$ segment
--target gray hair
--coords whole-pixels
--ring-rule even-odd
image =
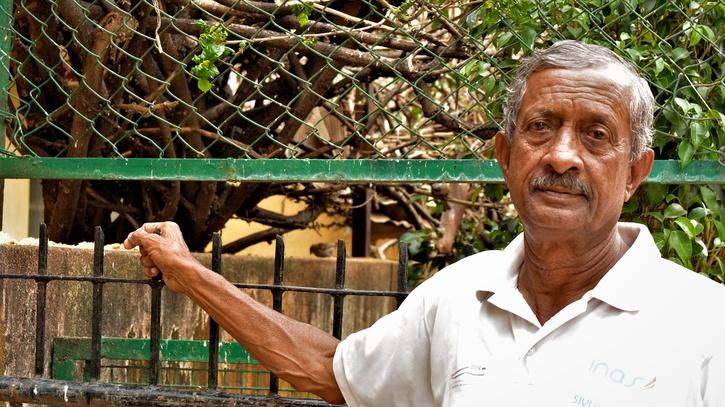
[[[632,143],[629,160],[633,161],[640,157],[651,144],[654,131],[652,127],[653,122],[654,98],[646,80],[641,77],[634,66],[610,50],[601,46],[585,44],[578,41],[567,40],[557,42],[547,49],[535,51],[531,56],[523,59],[520,63],[515,76],[508,89],[507,106],[504,112],[504,120],[506,135],[510,143],[516,129],[516,121],[526,89],[526,82],[533,73],[547,69],[577,69],[596,68],[611,65],[622,67],[630,79],[629,84],[630,92],[629,109],[631,137]]]

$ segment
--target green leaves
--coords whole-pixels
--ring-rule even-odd
[[[715,43],[715,33],[709,26],[700,24],[696,24],[689,29],[691,23],[687,22],[685,24],[685,32],[689,32],[690,37],[689,46],[692,47],[696,46],[703,38],[711,43]]]
[[[678,147],[678,156],[680,160],[680,164],[683,169],[688,165],[695,153],[695,147],[688,141],[682,141]]]
[[[715,194],[708,186],[701,186],[699,189],[703,202],[707,207],[711,211],[715,211],[722,205],[719,205]]]
[[[314,9],[312,5],[304,2],[300,2],[300,3],[293,5],[292,8],[293,13],[295,14],[298,20],[300,27],[304,27],[309,25],[309,18]]]
[[[429,238],[429,232],[425,230],[415,230],[417,231],[407,232],[401,235],[399,239],[402,242],[406,243],[408,246],[408,250],[411,256],[416,256],[424,250]]]
[[[675,224],[681,228],[686,234],[689,239],[693,240],[701,234],[705,227],[700,223],[693,219],[689,219],[684,217],[680,217],[675,220]]]
[[[215,64],[224,57],[232,53],[232,49],[226,46],[227,31],[223,25],[219,24],[208,25],[202,19],[196,22],[202,30],[198,40],[198,44],[201,49],[201,53],[196,55],[192,58],[192,62],[197,64],[190,69],[191,74],[197,79],[197,87],[203,92],[209,91],[212,87],[212,81],[219,75],[219,71]],[[242,49],[246,44],[242,43]]]
[[[656,243],[664,256],[695,270],[712,277],[721,282],[725,282],[725,269],[722,260],[725,254],[725,226],[722,221],[725,210],[721,201],[717,199],[718,193],[725,192],[721,190],[717,192],[708,186],[693,187],[686,185],[678,187],[647,185],[644,192],[644,201],[649,207],[660,208],[661,212],[654,210],[646,212],[644,218],[657,222],[650,225]],[[670,202],[665,207],[664,202]]]
[[[647,205],[651,207],[657,206],[663,202],[667,194],[668,190],[668,186],[663,184],[650,184],[645,186],[644,185],[646,195]]]
[[[674,218],[686,215],[687,211],[678,203],[674,203],[670,205],[665,209],[664,213],[664,217],[667,218]]]
[[[670,232],[669,239],[669,244],[675,251],[680,260],[686,265],[690,265],[690,258],[692,255],[692,244],[686,233],[682,231],[675,230]]]

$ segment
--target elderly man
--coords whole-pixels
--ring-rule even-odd
[[[495,151],[514,204],[524,224],[524,233],[503,250],[478,253],[441,271],[413,291],[400,309],[341,342],[313,327],[292,320],[259,304],[201,265],[189,254],[178,228],[172,223],[147,224],[127,237],[126,247],[140,246],[145,273],[150,277],[161,271],[168,286],[198,303],[263,364],[299,389],[314,392],[330,402],[346,402],[352,406],[463,406],[628,407],[632,406],[725,407],[725,325],[718,313],[725,309],[725,288],[662,258],[645,226],[617,222],[622,208],[651,169],[654,156],[650,146],[654,99],[646,83],[627,62],[605,48],[565,40],[522,61],[511,87],[506,116],[506,133],[497,135]]]

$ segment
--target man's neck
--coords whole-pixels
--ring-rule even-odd
[[[592,289],[626,252],[631,242],[625,241],[615,227],[605,238],[596,240],[579,238],[555,239],[549,238],[538,240],[529,234],[525,234],[524,257],[518,276],[518,288],[542,325],[567,305],[579,299],[588,291]]]

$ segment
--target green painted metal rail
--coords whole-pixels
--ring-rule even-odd
[[[244,159],[153,159],[64,158],[3,157],[0,161],[0,178],[62,179],[115,180],[186,180],[209,181],[280,182],[401,183],[432,182],[471,182],[504,183],[500,169],[494,160],[348,160]],[[713,160],[693,161],[684,169],[675,160],[657,160],[646,182],[664,184],[725,184],[725,164]]]
[[[90,359],[91,353],[91,343],[89,338],[56,338],[53,345],[52,368],[52,378],[64,380],[74,380],[74,361],[86,361]],[[148,361],[150,356],[150,340],[141,338],[119,338],[103,337],[101,343],[101,357],[105,359],[126,360],[139,360]],[[195,340],[172,340],[161,340],[160,347],[160,356],[162,361],[185,362],[208,362],[208,346],[207,341]],[[257,362],[238,342],[220,342],[219,352],[220,360],[226,363],[253,364],[257,366]]]
[[[207,384],[207,365],[209,356],[208,341],[196,340],[162,339],[160,343],[160,361],[165,362],[161,369],[164,373],[160,383],[162,387],[196,389]],[[130,385],[144,385],[148,381],[146,365],[137,362],[149,362],[151,352],[149,339],[136,338],[102,337],[101,344],[102,369],[106,372],[103,381],[111,384]],[[269,390],[269,372],[237,342],[219,342],[219,361],[224,367],[218,370],[221,377],[219,384],[220,390],[252,394],[267,395]],[[90,382],[91,378],[90,374],[91,342],[90,338],[58,337],[53,340],[51,378],[55,380]],[[298,392],[286,384],[280,388],[280,392],[291,396],[309,399],[313,396],[309,393]],[[182,366],[186,362],[193,362]]]

